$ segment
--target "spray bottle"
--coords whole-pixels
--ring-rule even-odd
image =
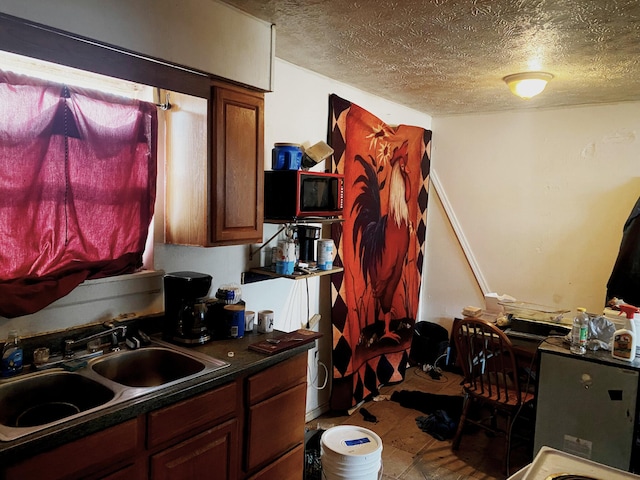
[[[623,304],[618,307],[626,316],[625,326],[621,329],[615,331],[613,335],[612,352],[613,358],[628,361],[634,361],[636,354],[636,341],[637,341],[635,329],[634,320],[640,320],[640,308],[627,304]]]

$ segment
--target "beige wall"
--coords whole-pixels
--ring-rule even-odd
[[[292,142],[309,146],[327,138],[328,104],[329,95],[334,93],[367,109],[389,124],[405,123],[429,128],[432,117],[303,69],[276,58],[274,91],[265,95],[265,169],[271,169],[271,148],[275,142]],[[301,281],[277,279],[242,286],[243,295],[250,310],[271,309],[275,311],[275,328],[287,331],[296,329],[312,315],[319,312],[323,317],[317,328],[326,335],[319,342],[318,358],[331,369],[330,283],[328,276]],[[167,271],[192,269],[213,275],[213,289],[224,283],[239,282],[241,272],[256,262],[249,262],[248,246],[201,248],[156,244],[156,266]],[[309,355],[309,366],[310,384],[307,397],[307,410],[309,419],[328,408],[329,387],[319,391],[313,387],[324,382],[324,371],[321,366],[319,374],[314,350]],[[263,239],[267,240],[278,231],[280,226],[265,224]],[[276,246],[277,238],[268,245]]]
[[[444,203],[449,205],[458,226],[489,291],[510,294],[519,300],[568,309],[584,306],[591,312],[602,311],[607,282],[617,255],[624,223],[640,193],[640,103],[623,104],[433,118],[432,168],[444,191]],[[431,188],[429,213],[426,279],[422,306],[425,319],[449,326],[452,318],[468,305],[483,306],[483,291],[478,285],[445,214],[445,209]]]

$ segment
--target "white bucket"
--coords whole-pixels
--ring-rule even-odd
[[[334,241],[331,239],[320,239],[317,243],[317,267],[321,270],[331,270],[333,267],[333,263]]]
[[[320,440],[321,454],[321,460],[324,478],[328,480],[377,480],[382,472],[382,441],[379,436],[372,431],[362,427],[349,425],[341,425],[329,429],[324,432]]]

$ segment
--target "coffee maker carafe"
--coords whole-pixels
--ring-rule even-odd
[[[165,340],[184,345],[199,345],[207,342],[212,338],[206,326],[206,298],[211,286],[212,278],[209,274],[187,271],[169,273],[164,276],[165,319],[163,335]]]
[[[299,245],[299,261],[308,263],[311,266],[315,266],[316,262],[316,257],[315,253],[316,249],[316,241],[320,236],[320,227],[301,225],[296,226]]]

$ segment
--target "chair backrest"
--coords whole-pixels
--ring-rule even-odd
[[[508,405],[519,405],[522,401],[516,360],[510,340],[502,331],[492,324],[480,319],[470,318],[456,319],[453,326],[452,336],[456,345],[459,363],[463,371],[465,389],[471,394],[483,397],[493,402]]]

